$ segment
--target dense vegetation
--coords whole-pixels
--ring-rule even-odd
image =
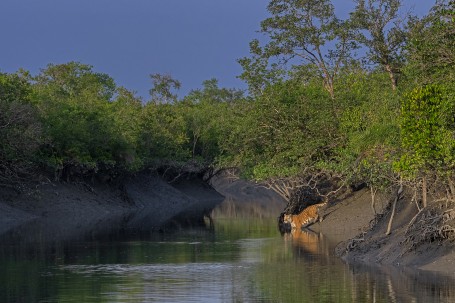
[[[446,189],[450,197],[455,196],[454,176],[455,158],[455,1],[439,1],[425,17],[400,16],[400,0],[354,0],[356,6],[348,20],[341,20],[335,15],[333,6],[329,0],[271,0],[268,6],[270,16],[261,23],[262,38],[251,42],[251,57],[238,59],[244,70],[240,76],[250,86],[248,95],[239,90],[220,88],[215,79],[204,81],[202,89],[194,90],[181,99],[176,93],[181,83],[167,75],[151,74],[150,100],[143,100],[127,89],[117,86],[109,75],[95,72],[91,66],[76,62],[58,65],[50,64],[37,75],[22,71],[12,74],[0,73],[0,185],[14,186],[39,175],[62,180],[99,177],[104,180],[150,168],[175,176],[180,171],[205,172],[212,169],[229,168],[246,178],[267,182],[271,186],[281,185],[284,197],[312,176],[323,175],[343,185],[366,183],[373,192],[404,182],[416,190],[416,199],[426,201],[426,193],[434,189]]]

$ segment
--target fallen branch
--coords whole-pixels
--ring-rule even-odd
[[[454,233],[455,235],[455,228],[449,225],[443,225],[439,230],[439,236],[440,234],[441,238],[448,239],[450,233]]]
[[[422,209],[419,209],[418,213],[414,216],[408,224],[406,231],[407,232],[414,223],[419,215],[422,213]]]

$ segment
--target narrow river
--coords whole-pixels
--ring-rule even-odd
[[[293,239],[278,232],[275,219],[244,218],[240,219],[217,218],[212,228],[185,229],[167,233],[130,234],[123,232],[117,232],[100,237],[66,243],[42,243],[38,239],[24,243],[2,244],[0,252],[0,302],[455,302],[455,281],[452,277],[394,268],[378,268],[347,265],[332,255],[332,244],[326,242],[322,234],[303,233]]]

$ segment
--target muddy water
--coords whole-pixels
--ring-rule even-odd
[[[281,236],[277,231],[275,219],[257,218],[226,219],[216,218],[213,228],[186,229],[167,233],[134,233],[118,232],[101,237],[68,242],[45,243],[40,240],[0,244],[0,302],[455,302],[455,279],[450,277],[394,268],[379,268],[347,265],[332,255],[332,245],[325,240],[324,235],[303,232],[292,236]]]

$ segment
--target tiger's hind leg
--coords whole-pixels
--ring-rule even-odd
[[[305,229],[310,227],[312,225],[318,221],[318,217],[314,217],[316,218],[313,218],[307,221],[307,222],[302,224],[301,229]]]

